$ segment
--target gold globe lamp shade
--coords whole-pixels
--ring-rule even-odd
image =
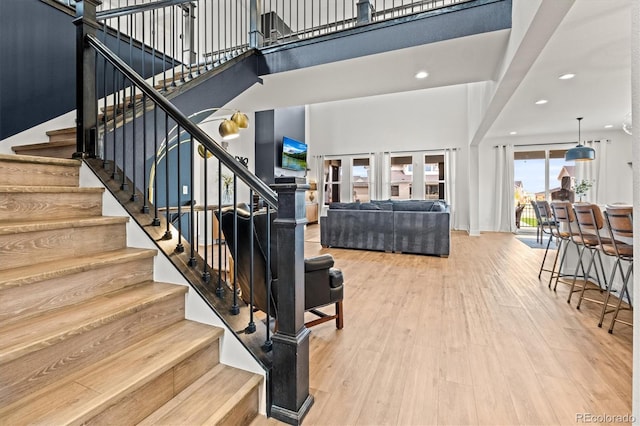
[[[231,116],[231,121],[232,121],[237,124],[239,128],[248,128],[249,120],[247,115],[238,111]]]
[[[229,119],[224,119],[219,127],[219,132],[223,140],[225,141],[237,138],[239,137],[239,127],[237,123]]]
[[[205,147],[201,144],[199,144],[197,149],[198,153],[203,159],[207,159],[212,157],[214,155],[209,151],[207,151]]]

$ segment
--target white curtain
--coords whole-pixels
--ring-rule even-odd
[[[576,162],[576,179],[575,183],[578,184],[583,180],[591,181],[593,185],[583,198],[583,201],[598,204],[606,204],[609,200],[606,199],[607,176],[606,161],[608,140],[602,140],[600,141],[588,141],[583,143],[584,146],[590,147],[595,150],[595,159],[591,161],[580,161]]]
[[[459,229],[459,220],[456,214],[456,184],[457,162],[457,149],[447,149],[445,152],[445,200],[450,206],[450,215],[451,219],[450,224],[451,229]]]
[[[514,182],[514,166],[513,145],[501,146],[496,147],[496,164],[495,187],[494,220],[496,232],[515,232],[516,228],[515,223]]]
[[[315,164],[314,165],[314,171],[315,177],[317,184],[317,191],[316,198],[320,207],[320,216],[324,215],[324,199],[325,185],[326,179],[324,175],[324,156],[320,155],[314,157]]]

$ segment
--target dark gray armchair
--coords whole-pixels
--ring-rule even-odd
[[[272,223],[277,215],[273,211],[270,215],[271,222],[267,225],[267,214],[263,211],[254,213],[254,229],[253,236],[250,235],[250,213],[244,209],[237,209],[237,242],[234,236],[234,209],[222,209],[222,218],[215,212],[221,222],[222,231],[230,252],[234,256],[234,248],[238,243],[237,256],[234,260],[237,266],[236,280],[241,290],[241,298],[245,303],[250,304],[250,273],[251,269],[250,238],[254,240],[253,254],[254,270],[254,305],[256,309],[266,312],[277,318],[277,293],[278,289],[277,264],[277,233]],[[309,327],[335,319],[337,329],[343,328],[343,279],[342,272],[334,267],[334,260],[331,255],[327,254],[305,259],[305,310],[319,317],[304,324]],[[267,226],[271,226],[271,253],[270,262],[271,282],[267,283],[266,255],[267,243]],[[317,308],[335,304],[335,314],[331,315],[321,312]],[[270,305],[267,312],[267,300],[268,296],[267,285],[271,285],[271,292]]]

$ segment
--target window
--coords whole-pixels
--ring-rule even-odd
[[[371,186],[370,171],[371,171],[369,158],[355,158],[353,161],[351,181],[353,201],[368,202],[370,201],[370,184]]]
[[[410,199],[412,192],[413,173],[412,156],[391,156],[390,177],[390,194],[392,199]]]
[[[445,199],[444,159],[444,155],[424,155],[424,176],[425,188],[424,199]]]
[[[342,170],[342,161],[338,159],[332,160],[325,160],[324,167],[325,184],[324,193],[324,204],[327,205],[333,202],[340,202],[340,201]]]
[[[566,149],[558,150],[542,150],[514,152],[514,205],[524,206],[519,224],[521,228],[535,225],[535,215],[530,203],[533,200],[539,201],[548,200],[553,200],[561,190],[563,177],[566,185],[570,185],[574,178],[574,165],[565,162],[564,157]]]

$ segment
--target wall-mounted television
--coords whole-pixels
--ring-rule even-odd
[[[282,168],[285,169],[299,171],[306,171],[307,167],[307,145],[304,143],[287,137],[283,137],[282,160]]]

